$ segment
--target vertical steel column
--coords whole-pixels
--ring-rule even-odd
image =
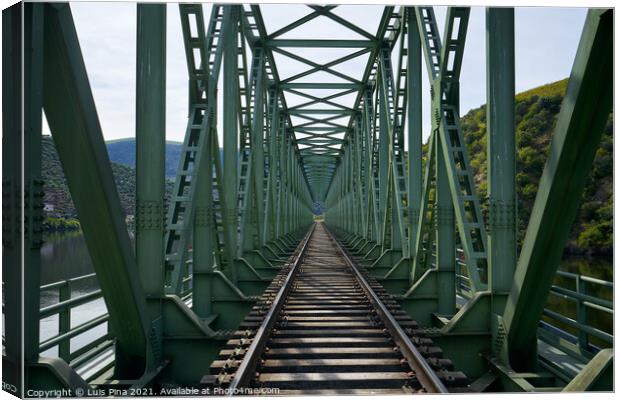
[[[277,170],[278,176],[277,182],[278,186],[277,194],[276,217],[276,223],[275,234],[278,239],[282,237],[284,233],[283,226],[284,209],[285,183],[285,169],[286,167],[285,160],[287,140],[286,137],[288,133],[286,126],[286,121],[284,115],[280,114],[279,132],[277,141],[278,161],[278,166]]]
[[[350,164],[351,157],[349,144],[346,144],[343,148],[343,153],[341,156],[343,160],[342,169],[342,181],[341,186],[343,194],[343,201],[344,211],[343,215],[344,219],[344,224],[343,229],[349,234],[352,230],[353,224],[352,209],[350,201],[350,197],[351,193],[350,189],[351,183],[351,162]]]
[[[355,237],[356,241],[362,235],[363,231],[364,212],[365,206],[362,201],[362,190],[363,190],[361,181],[362,171],[362,160],[361,156],[362,140],[361,123],[359,115],[357,115],[354,120],[352,133],[355,141],[353,147],[355,163],[354,164],[354,187],[355,199],[354,208],[356,216],[356,222]]]
[[[602,133],[613,104],[613,17],[613,10],[592,9],[588,13],[562,106],[555,128],[547,162],[545,165],[518,262],[514,280],[504,313],[504,320],[507,332],[508,348],[511,366],[518,371],[535,368],[537,363],[536,338],[537,327],[572,224],[576,215],[581,197],[594,157],[599,146]]]
[[[255,191],[256,209],[256,223],[257,241],[254,247],[255,250],[262,248],[265,244],[264,236],[262,228],[265,222],[264,217],[264,212],[265,206],[264,199],[265,189],[264,185],[265,169],[265,125],[266,106],[267,102],[265,100],[267,89],[266,58],[264,49],[261,53],[262,60],[261,63],[261,72],[259,75],[260,83],[257,83],[257,87],[255,99],[255,121],[257,121],[252,151],[254,155],[254,162],[253,167]]]
[[[214,264],[214,246],[218,239],[214,227],[213,202],[213,167],[214,133],[212,129],[207,129],[206,134],[208,135],[203,150],[202,158],[197,176],[196,199],[196,206],[193,224],[193,287],[192,308],[199,317],[206,318],[211,312],[211,286],[210,277]],[[212,85],[208,85],[206,96],[211,101],[215,101],[216,93]]]
[[[376,241],[376,229],[377,223],[376,219],[375,208],[374,180],[373,158],[374,146],[374,139],[371,116],[372,110],[372,95],[369,89],[364,96],[362,113],[366,148],[365,160],[366,166],[366,179],[367,201],[365,205],[367,208],[367,216],[365,231],[365,238],[367,242]]]
[[[285,177],[286,187],[284,191],[285,195],[284,211],[284,234],[291,234],[291,199],[292,165],[291,161],[292,155],[292,136],[289,134],[287,138],[286,153],[286,162]]]
[[[165,156],[165,111],[166,67],[166,5],[138,4],[137,9],[136,89],[136,236],[135,240],[136,252],[136,262],[147,301],[147,311],[152,325],[161,315],[161,299],[164,295],[164,245],[163,240],[164,228]]]
[[[487,82],[487,120],[488,138],[487,154],[488,166],[490,230],[488,248],[489,272],[488,282],[492,295],[492,313],[502,315],[507,296],[512,284],[516,261],[516,202],[515,179],[516,168],[515,161],[515,130],[514,107],[515,84],[514,53],[514,8],[486,8]]]
[[[277,224],[275,212],[275,207],[276,193],[275,188],[277,176],[277,137],[280,129],[279,125],[280,121],[280,114],[277,91],[274,86],[268,91],[269,99],[269,111],[270,125],[267,133],[268,137],[266,141],[268,149],[268,161],[269,169],[267,173],[268,178],[267,182],[264,215],[264,224],[260,229],[262,230],[265,244],[275,240],[275,225]]]
[[[454,314],[456,306],[455,273],[455,225],[454,212],[446,165],[439,135],[435,135],[435,151],[436,191],[435,208],[434,212],[435,216],[435,246],[436,259],[437,277],[438,313],[445,315],[450,315]]]
[[[385,226],[387,215],[385,211],[387,207],[388,177],[389,155],[388,119],[387,109],[384,105],[384,101],[386,104],[388,100],[384,98],[385,92],[381,86],[377,87],[379,99],[376,105],[379,109],[379,152],[378,156],[379,162],[379,214],[381,219],[379,225],[379,231],[377,240],[377,244],[383,245],[385,236],[386,229],[391,229]],[[379,85],[382,85],[384,81],[383,79],[378,79]],[[385,72],[381,69],[381,76]]]
[[[40,269],[40,250],[42,242],[42,236],[43,182],[41,176],[41,137],[42,115],[43,39],[43,4],[24,3],[23,7],[24,15],[24,43],[23,64],[24,82],[23,105],[24,119],[23,123],[24,133],[23,143],[24,161],[24,244],[23,298],[24,338],[24,358],[27,363],[37,361],[39,354]]]
[[[288,233],[285,222],[287,215],[287,184],[288,146],[290,133],[283,123],[281,127],[282,131],[280,145],[280,164],[279,171],[280,175],[279,184],[279,198],[278,227],[278,237],[284,236]]]
[[[22,11],[23,3],[18,3],[2,11],[2,83],[2,203],[3,210],[2,233],[2,276],[4,300],[4,315],[5,338],[2,378],[7,390],[17,396],[23,396],[22,387],[23,361],[24,357],[22,345],[23,336],[22,301],[23,296],[22,265],[23,260],[22,243],[23,238],[22,189],[22,85]]]
[[[239,11],[241,6],[235,5],[223,6],[229,9],[230,15],[230,23],[223,27],[224,33],[223,78],[223,94],[224,98],[223,107],[223,140],[224,178],[222,184],[227,204],[221,204],[224,211],[223,223],[235,228],[228,230],[230,237],[226,237],[225,251],[232,253],[226,256],[233,269],[234,247],[236,240],[238,208],[238,196],[239,176],[238,165],[240,156],[238,147],[239,129],[238,125],[239,99],[238,53],[237,42]]]
[[[409,231],[409,255],[412,259],[416,257],[415,253],[417,226],[420,210],[420,204],[422,200],[423,181],[422,164],[422,74],[421,69],[422,61],[420,36],[416,19],[414,7],[406,7],[406,16],[408,49],[407,50],[407,90],[408,154],[408,173]]]
[[[254,96],[254,101],[252,114],[251,141],[251,154],[250,158],[252,175],[247,185],[251,185],[249,192],[253,194],[246,203],[246,208],[245,212],[249,218],[246,218],[245,237],[243,238],[242,251],[252,251],[259,248],[262,244],[262,233],[260,229],[262,220],[263,206],[264,148],[264,95],[265,79],[264,66],[265,58],[263,48],[255,48],[259,62],[256,68],[256,82]]]

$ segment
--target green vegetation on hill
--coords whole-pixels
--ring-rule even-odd
[[[536,195],[540,178],[547,158],[554,127],[558,116],[568,80],[566,79],[520,93],[516,96],[515,111],[517,150],[517,168],[516,183],[518,195],[518,241],[522,242]],[[571,253],[611,254],[613,246],[613,122],[611,114],[602,137],[582,199],[580,208],[570,236],[567,251]],[[482,208],[485,215],[487,208],[487,166],[486,107],[482,106],[468,112],[461,120],[462,129],[469,153]]]
[[[81,228],[78,220],[73,218],[55,217],[51,217],[47,216],[43,222],[44,228],[47,232],[53,232],[76,231]]]
[[[44,203],[54,209],[45,212],[47,217],[70,219],[77,218],[77,216],[62,169],[62,167],[51,136],[42,136],[42,166],[43,178],[45,183],[44,188]],[[120,164],[112,163],[112,170],[123,210],[126,215],[134,214],[135,204],[135,173],[134,169]]]
[[[42,136],[42,173],[45,184],[44,189],[45,219],[44,228],[49,231],[59,231],[79,229],[78,217],[66,182],[60,161],[51,136]],[[135,194],[136,184],[134,168],[111,162],[112,170],[121,205],[125,216],[133,215],[135,211]],[[173,181],[166,180],[166,197],[169,197],[173,187]]]

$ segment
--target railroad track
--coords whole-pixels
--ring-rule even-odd
[[[434,393],[465,386],[468,381],[463,373],[454,370],[452,362],[443,358],[441,349],[433,345],[432,339],[421,336],[418,326],[385,291],[378,282],[352,262],[348,255],[321,223],[316,223],[304,238],[289,261],[282,269],[210,367],[210,374],[203,378],[201,384],[221,389],[226,388],[226,394],[248,394],[250,388],[267,390],[269,394],[293,395],[298,394],[394,394],[426,392]]]

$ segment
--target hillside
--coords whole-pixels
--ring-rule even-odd
[[[568,80],[566,79],[520,93],[516,97],[515,109],[517,149],[517,170],[516,183],[518,195],[518,241],[522,242],[535,198],[539,182],[547,157],[554,127]],[[578,215],[572,229],[567,250],[572,253],[611,254],[613,246],[613,120],[611,114],[604,131],[582,199]],[[479,108],[470,111],[461,118],[462,129],[468,149],[484,214],[487,210],[486,153],[487,149],[486,128],[486,109],[484,105]]]
[[[126,139],[119,139],[106,142],[108,153],[111,161],[120,164],[133,168],[135,168],[135,161],[136,143],[134,138],[128,138]],[[165,174],[167,178],[171,179],[175,178],[180,156],[181,155],[182,143],[180,142],[167,141],[165,155],[166,159],[165,164]]]
[[[77,214],[72,201],[55,147],[52,136],[42,136],[42,164],[43,178],[45,182],[44,190],[45,218],[46,230],[58,230],[75,229],[79,227],[77,220]],[[112,161],[111,166],[124,215],[133,215],[135,211],[135,169]],[[166,179],[166,198],[173,191],[173,180]]]
[[[45,225],[48,230],[78,229],[77,215],[68,190],[60,162],[51,136],[42,136],[42,162],[43,176],[45,183],[45,193],[44,202],[46,206],[45,213],[46,218]],[[126,216],[135,214],[135,138],[129,138],[106,142],[107,149],[110,160],[115,181],[123,210]],[[172,192],[178,164],[183,143],[167,141],[166,146],[166,162],[165,166],[166,182],[166,198]],[[220,157],[222,157],[222,149],[220,149]]]
[[[66,218],[76,218],[77,216],[69,192],[59,159],[51,136],[42,136],[42,164],[43,178],[45,182],[44,190],[45,188],[44,204],[53,206],[53,210],[46,211],[46,217]],[[134,214],[135,200],[135,169],[112,162],[112,170],[123,209],[126,215]]]

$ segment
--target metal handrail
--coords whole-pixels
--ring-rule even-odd
[[[607,300],[592,296],[587,293],[589,284],[609,289],[613,289],[613,282],[611,282],[578,274],[562,271],[557,271],[558,275],[567,278],[574,279],[576,291],[557,285],[552,285],[550,292],[551,295],[575,302],[576,310],[576,319],[569,318],[559,313],[546,308],[543,311],[543,315],[552,320],[565,324],[572,328],[577,330],[576,343],[583,349],[591,349],[590,336],[593,336],[609,344],[613,344],[613,333],[606,332],[588,324],[588,309],[592,309],[613,315],[613,302]],[[560,328],[552,324],[548,324],[559,330]]]
[[[72,308],[94,301],[103,296],[103,293],[101,289],[99,289],[92,292],[68,299],[49,306],[45,307],[40,310],[40,318],[46,318],[53,315],[57,314],[64,310]]]
[[[47,284],[41,286],[40,289],[42,291],[46,291],[56,289],[67,284],[71,284],[83,281],[92,278],[96,278],[96,273],[89,273],[91,274],[84,275],[77,277],[68,279]]]
[[[613,335],[588,325],[585,325],[575,320],[562,315],[556,312],[547,309],[543,309],[543,314],[568,325],[581,331],[585,332],[602,340],[611,344],[613,343]]]
[[[52,348],[57,345],[64,341],[69,340],[74,337],[94,328],[105,323],[109,320],[109,314],[104,314],[83,323],[73,328],[69,331],[65,333],[56,336],[49,339],[44,342],[40,343],[39,350],[41,352],[45,351]]]
[[[565,271],[556,271],[556,275],[565,278],[575,279],[576,290],[572,290],[558,285],[552,285],[550,289],[551,295],[576,302],[577,311],[577,320],[571,319],[561,314],[544,307],[543,315],[555,321],[558,321],[578,330],[577,340],[581,348],[585,349],[591,347],[589,340],[589,335],[594,336],[604,341],[612,343],[613,339],[613,335],[591,326],[587,322],[587,309],[592,309],[610,314],[613,314],[613,302],[586,294],[587,290],[586,284],[596,285],[607,288],[613,289],[613,282]],[[467,299],[471,298],[473,293],[471,289],[470,278],[463,269],[466,265],[460,258],[464,251],[460,248],[456,248],[457,257],[455,257],[456,293]],[[562,329],[555,325],[546,323],[555,329]],[[433,251],[432,256],[436,255]]]
[[[108,322],[109,316],[107,312],[95,317],[76,326],[71,327],[71,310],[77,307],[97,300],[103,297],[103,293],[101,289],[97,289],[87,293],[72,298],[71,289],[71,285],[91,279],[96,278],[96,273],[90,273],[85,275],[43,285],[39,288],[41,292],[58,291],[58,302],[48,306],[41,308],[39,316],[40,320],[56,315],[58,315],[58,334],[55,335],[39,343],[39,353],[46,351],[58,346],[58,356],[68,363],[95,348],[99,343],[98,339],[86,344],[73,352],[71,350],[71,339],[94,329]],[[104,337],[111,338],[108,332]]]
[[[610,301],[602,299],[578,292],[565,288],[560,286],[552,285],[551,289],[551,293],[564,298],[578,300],[583,304],[606,312],[613,313],[613,303]]]
[[[595,284],[608,287],[613,289],[613,282],[611,282],[600,279],[587,276],[568,272],[564,271],[557,271],[557,275],[559,275],[565,277],[578,279],[577,278],[586,282]]]
[[[613,315],[613,302],[587,294],[587,289],[586,284],[596,285],[604,288],[613,289],[613,282],[565,271],[556,271],[556,275],[564,278],[575,279],[575,290],[557,285],[552,285],[550,289],[550,295],[575,302],[577,309],[577,319],[572,319],[545,307],[543,310],[543,315],[552,320],[565,324],[579,331],[576,337],[578,343],[581,348],[586,349],[591,347],[589,336],[593,336],[607,343],[613,343],[613,334],[604,331],[592,326],[587,323],[587,309],[592,309]],[[470,279],[456,268],[457,293],[466,298],[471,298]],[[464,266],[458,257],[454,260],[457,266]],[[552,323],[547,322],[547,324],[555,329],[563,330]],[[543,324],[543,329],[547,329]],[[461,250],[457,249],[457,253]]]

